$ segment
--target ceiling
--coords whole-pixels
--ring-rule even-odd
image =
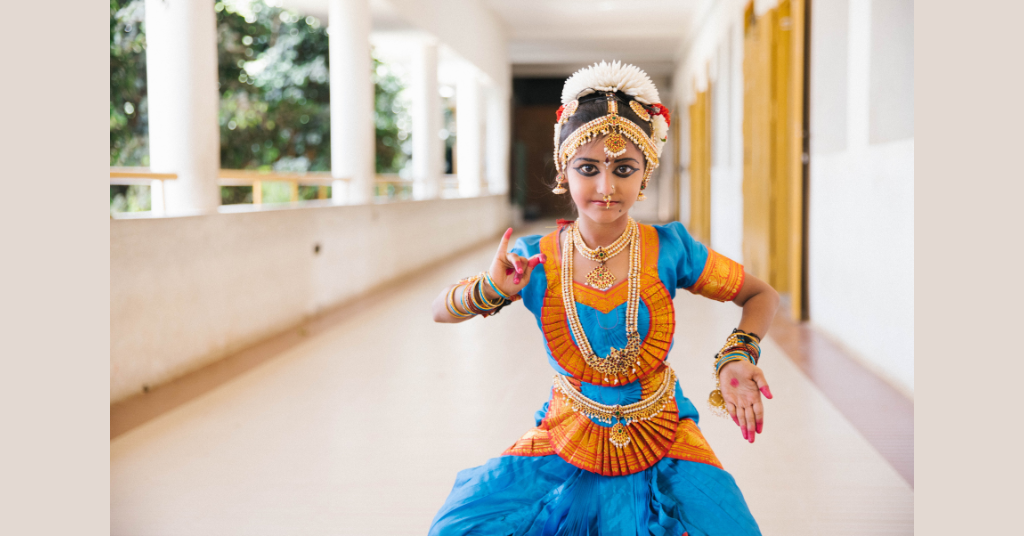
[[[509,54],[514,74],[522,76],[568,74],[585,65],[602,60],[620,60],[636,64],[650,73],[666,75],[670,73],[684,36],[694,23],[699,0],[482,0],[505,24],[508,34]]]
[[[670,74],[685,35],[694,26],[701,0],[477,0],[491,10],[505,26],[508,43],[508,52],[514,76],[565,76],[586,65],[603,60],[619,60],[635,64],[653,76]],[[414,26],[403,19],[387,0],[369,0],[374,31],[413,30]],[[325,19],[327,2],[323,0],[275,0],[287,7]]]

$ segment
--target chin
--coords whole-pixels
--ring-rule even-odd
[[[610,223],[620,218],[628,216],[629,207],[625,207],[620,204],[614,204],[608,209],[595,206],[588,207],[589,210],[581,211],[581,214],[585,214],[591,220],[598,223]]]

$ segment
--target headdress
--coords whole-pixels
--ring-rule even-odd
[[[600,136],[606,136],[604,143],[605,153],[612,158],[620,156],[625,152],[627,139],[636,144],[644,154],[647,162],[641,186],[640,200],[653,171],[659,165],[659,158],[667,139],[670,117],[668,109],[661,104],[657,89],[646,73],[635,66],[617,61],[610,63],[602,62],[578,71],[565,81],[561,98],[562,106],[558,109],[554,131],[554,160],[558,174],[559,186],[552,191],[559,194],[566,191],[560,183],[564,182],[567,164],[575,154],[579,147]],[[576,112],[581,102],[587,102],[592,100],[605,100],[607,104],[607,114],[578,127],[561,142],[561,129]],[[618,113],[620,104],[629,106],[641,120],[649,123],[652,134],[648,136],[640,126]]]

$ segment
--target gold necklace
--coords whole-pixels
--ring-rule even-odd
[[[594,353],[584,332],[577,312],[573,286],[573,254],[578,233],[574,226],[573,232],[566,233],[565,242],[562,251],[562,296],[567,319],[574,338],[587,364],[596,371],[605,376],[604,382],[612,382],[610,376],[635,373],[635,366],[640,364],[637,359],[640,354],[641,340],[638,331],[638,316],[640,296],[640,264],[639,231],[635,229],[629,233],[629,251],[628,292],[626,318],[627,345],[621,349],[611,348],[608,356],[602,359]],[[630,226],[637,226],[635,222],[631,221]],[[613,384],[620,383],[617,377]]]
[[[635,231],[635,221],[629,218],[626,229],[613,243],[606,247],[602,246],[592,249],[587,247],[578,228],[578,224],[573,225],[572,230],[576,247],[584,258],[600,264],[586,276],[586,280],[588,285],[604,292],[613,286],[616,277],[606,268],[606,262],[624,250],[629,243]]]

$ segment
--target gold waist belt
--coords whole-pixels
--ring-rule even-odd
[[[554,377],[554,388],[569,400],[572,410],[591,419],[609,424],[615,422],[608,440],[619,449],[630,443],[630,437],[624,426],[636,422],[646,421],[660,414],[674,397],[675,376],[671,368],[666,366],[662,380],[656,391],[648,398],[626,405],[606,405],[588,398],[570,383],[569,377],[559,374]]]

